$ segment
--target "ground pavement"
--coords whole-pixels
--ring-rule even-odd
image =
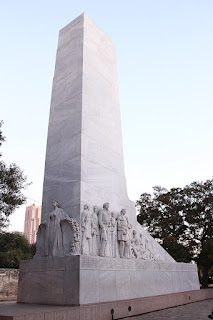
[[[213,299],[209,299],[207,300],[201,301],[181,306],[176,307],[153,312],[141,315],[128,318],[125,319],[127,320],[180,320],[205,320],[209,319],[208,316],[212,313],[213,307]]]
[[[213,299],[205,300],[184,305],[176,307],[148,313],[142,315],[125,318],[125,320],[192,320],[190,319],[197,320],[209,320],[208,315],[212,314],[213,306]],[[11,301],[2,301],[0,304],[0,314],[7,316],[12,314],[18,317],[19,320],[24,318],[22,313],[23,313],[22,309],[22,305],[18,305]],[[54,306],[32,305],[25,305],[25,310],[28,309],[30,310],[30,314],[35,312],[35,317],[30,316],[30,319],[34,319],[38,317],[36,317],[36,312],[43,312],[41,311],[52,312],[50,311],[56,307]],[[60,307],[64,310],[70,310],[70,307]],[[52,315],[50,319],[47,314],[47,319],[45,315],[45,319],[53,320]],[[6,318],[0,316],[0,320],[4,319],[5,320]],[[15,308],[15,314],[11,311]],[[69,319],[69,317],[66,317],[62,319]],[[78,308],[77,306],[72,308]],[[13,319],[10,316],[9,319]]]

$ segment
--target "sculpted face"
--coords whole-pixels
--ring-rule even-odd
[[[52,204],[54,208],[58,207],[59,205],[57,201],[55,199]]]
[[[98,209],[97,206],[94,206],[93,208],[93,212],[96,213],[97,213]]]
[[[121,212],[122,215],[125,215],[126,213],[126,209],[122,209]]]
[[[114,217],[115,217],[115,213],[113,212],[111,212],[111,216]]]
[[[84,205],[84,210],[90,209],[89,208],[89,206],[88,205]]]
[[[103,208],[106,208],[104,209],[109,210],[109,203],[105,203],[103,206]]]

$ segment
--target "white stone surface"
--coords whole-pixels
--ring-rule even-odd
[[[192,264],[160,262],[151,261],[131,260],[116,258],[112,258],[85,256],[72,256],[67,257],[37,260],[32,260],[22,261],[20,267],[20,275],[18,295],[18,302],[52,304],[84,304],[131,299],[194,290],[199,290],[199,286],[197,270],[197,266]]]
[[[113,44],[107,37],[84,13],[83,14],[60,31],[52,93],[46,154],[42,209],[42,224],[47,220],[52,211],[52,202],[56,199],[63,210],[70,217],[74,218],[85,228],[84,219],[87,215],[82,214],[85,205],[89,206],[91,216],[93,206],[97,206],[99,211],[103,210],[103,204],[108,202],[110,207],[117,217],[121,210],[125,208],[128,222],[137,233],[142,235],[141,247],[145,248],[147,261],[132,259],[110,258],[109,247],[110,240],[100,232],[100,247],[106,240],[106,250],[103,255],[108,257],[90,256],[93,252],[89,246],[92,235],[90,226],[86,226],[87,237],[83,239],[88,246],[84,255],[69,257],[35,260],[21,263],[20,281],[18,298],[18,302],[57,304],[83,304],[118,300],[199,289],[199,284],[196,265],[176,263],[172,257],[138,224],[136,218],[135,204],[128,199],[124,167],[120,112],[115,52]],[[155,258],[162,261],[150,261]]]
[[[102,302],[138,298],[171,293],[182,292],[190,290],[198,290],[199,286],[197,270],[197,266],[192,264],[178,263],[170,263],[151,261],[132,260],[108,258],[106,264],[106,258],[98,257],[89,257],[81,256],[81,279],[89,277],[89,271],[96,270],[95,289],[100,294],[98,302]],[[81,281],[81,292],[88,291],[89,286],[86,281]],[[82,304],[89,303],[90,298],[85,295],[80,300]],[[174,284],[174,279],[177,279],[176,283]],[[87,276],[83,276],[85,271]],[[179,280],[182,276],[181,284]]]

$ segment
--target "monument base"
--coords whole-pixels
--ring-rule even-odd
[[[167,263],[158,261],[145,261],[137,259],[127,259],[86,256],[71,256],[69,257],[27,260],[21,261],[20,268],[18,295],[17,302],[28,303],[66,305],[79,305],[93,303],[99,303],[133,299],[175,293],[195,290],[199,290],[199,283],[197,271],[197,266],[194,264],[176,263]]]
[[[163,309],[177,306],[194,302],[213,298],[213,289],[206,289],[204,290],[198,290],[181,293],[176,293],[143,298],[104,303],[75,306],[59,306],[28,304],[23,304],[12,302],[0,303],[0,319],[3,320],[44,320],[92,320],[96,319],[101,320],[109,320],[123,318]],[[112,319],[112,308],[114,312]]]

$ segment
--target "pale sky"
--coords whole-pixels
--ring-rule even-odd
[[[33,183],[24,193],[27,197],[41,202],[45,154],[51,91],[58,37],[58,31],[84,11],[109,37],[116,47],[125,166],[129,198],[133,200],[139,199],[141,192],[151,192],[152,186],[159,185],[167,188],[183,186],[196,180],[203,181],[213,176],[212,164],[213,158],[212,138],[213,132],[213,0],[142,0],[128,1],[122,0],[95,1],[91,0],[25,1],[1,1],[0,22],[1,57],[0,62],[0,103],[1,108],[0,119],[4,120],[3,133],[7,137],[2,149],[3,159],[7,164],[14,162],[22,168]],[[23,231],[25,204],[12,215],[10,230]],[[27,204],[31,204],[33,200],[28,200]]]

